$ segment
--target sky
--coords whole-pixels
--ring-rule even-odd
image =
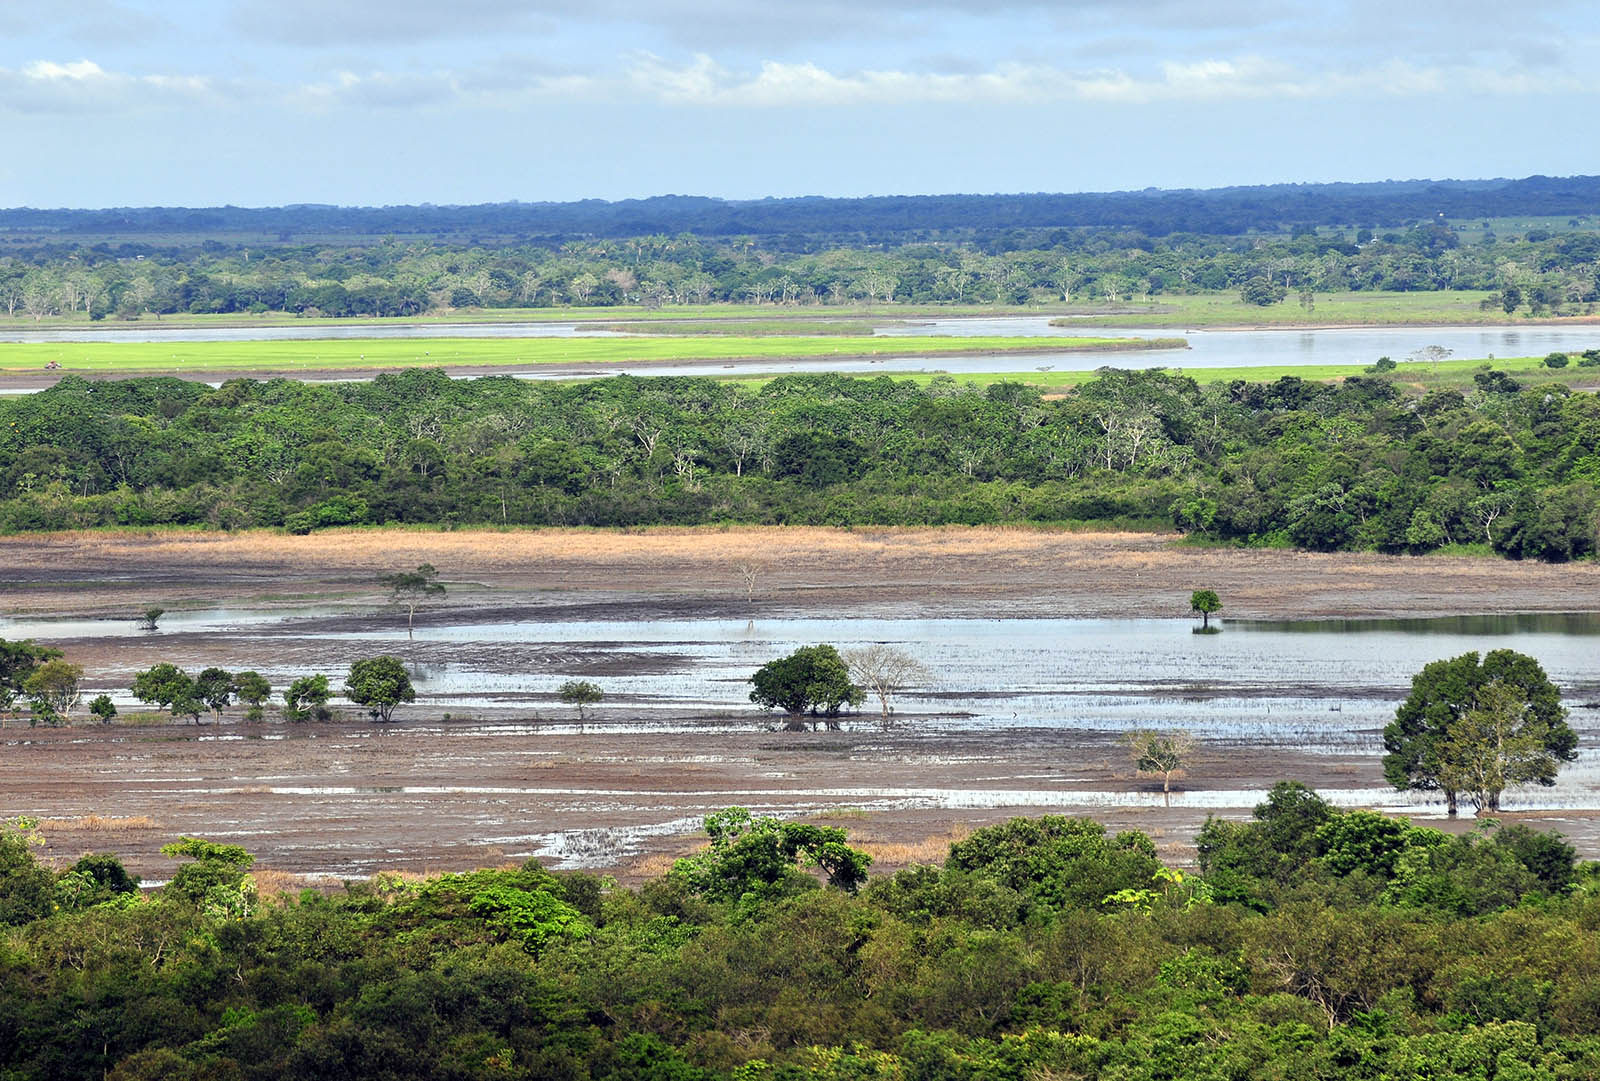
[[[1586,0],[1332,0],[1312,5],[1280,0],[582,0],[0,0],[0,206],[278,205],[309,202],[362,205],[633,198],[672,193],[747,199],[772,196],[1095,191],[1273,183],[1600,174],[1600,6]]]

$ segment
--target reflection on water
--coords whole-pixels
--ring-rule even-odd
[[[641,724],[704,732],[778,722],[748,703],[750,673],[802,645],[829,642],[843,650],[884,642],[912,652],[938,675],[933,685],[907,689],[894,703],[901,713],[936,716],[944,731],[1045,726],[1114,734],[1136,726],[1189,728],[1202,738],[1245,746],[1267,742],[1291,744],[1308,754],[1369,754],[1415,673],[1431,660],[1510,646],[1536,657],[1567,694],[1578,728],[1600,719],[1581,705],[1600,697],[1595,663],[1600,614],[1505,615],[1395,620],[1226,621],[1221,635],[1193,635],[1188,620],[841,618],[603,620],[563,619],[547,605],[525,619],[426,625],[411,638],[394,614],[317,606],[298,609],[217,609],[169,615],[153,635],[126,621],[0,620],[0,638],[35,638],[74,650],[101,640],[146,636],[150,649],[124,652],[128,671],[97,673],[115,702],[130,705],[131,672],[157,659],[204,667],[225,649],[230,668],[255,668],[277,687],[316,670],[338,678],[352,659],[382,653],[399,655],[412,671],[419,702],[396,713],[409,726],[432,727],[443,712],[531,718],[571,725],[576,715],[555,701],[555,688],[570,678],[598,681],[608,698],[586,730],[625,732]],[[237,739],[237,732],[199,730],[199,739]],[[861,721],[871,723],[877,702],[868,702]]]
[[[1407,634],[1494,637],[1515,635],[1550,634],[1569,636],[1600,636],[1600,613],[1517,613],[1423,618],[1327,619],[1309,620],[1224,620],[1227,629],[1251,632],[1327,634],[1340,633],[1402,632]]]

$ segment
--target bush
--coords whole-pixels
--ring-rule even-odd
[[[831,719],[837,717],[844,705],[859,705],[864,699],[864,689],[851,682],[846,664],[832,645],[819,645],[799,648],[787,657],[767,663],[749,679],[755,688],[750,695],[751,701],[766,708],[782,708],[794,719],[809,714],[830,719],[829,728],[838,727]],[[791,719],[790,728],[798,728],[801,722]]]

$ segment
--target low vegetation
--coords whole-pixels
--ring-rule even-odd
[[[0,343],[0,373],[37,373],[52,364],[69,373],[132,373],[197,377],[204,374],[238,372],[290,375],[342,370],[365,371],[448,366],[516,369],[552,365],[608,365],[655,362],[742,361],[973,354],[1017,354],[1070,351],[1109,352],[1181,346],[1181,339],[990,337],[925,336],[921,337],[728,335],[653,337],[326,339],[292,341]]]
[[[425,878],[383,874],[327,892],[286,890],[242,848],[188,836],[163,849],[175,863],[168,885],[144,893],[113,856],[96,853],[58,871],[34,860],[38,824],[24,819],[0,829],[0,921],[8,930],[0,999],[0,1071],[19,1081],[61,1077],[287,1079],[345,1076],[715,1081],[952,1078],[1009,1081],[1063,1077],[1133,1081],[1223,1077],[1513,1077],[1553,1081],[1600,1073],[1600,961],[1591,927],[1600,916],[1595,870],[1558,837],[1490,823],[1457,837],[1366,811],[1338,811],[1298,784],[1279,784],[1248,822],[1209,822],[1200,836],[1200,875],[1163,867],[1149,838],[1067,818],[1016,819],[953,838],[933,863],[869,878],[870,860],[838,826],[774,820],[734,808],[707,817],[708,846],[636,891],[585,873],[549,873],[536,863]]]

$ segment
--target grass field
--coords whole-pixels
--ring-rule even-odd
[[[1377,325],[1533,325],[1564,321],[1505,315],[1499,308],[1480,312],[1478,304],[1487,294],[1481,291],[1425,292],[1348,292],[1317,295],[1314,308],[1307,312],[1294,297],[1267,307],[1244,304],[1234,290],[1190,296],[1162,295],[1144,303],[1050,303],[1022,306],[911,304],[781,306],[742,304],[685,305],[661,308],[629,307],[573,307],[518,309],[467,309],[396,318],[307,319],[285,314],[144,316],[133,324],[113,320],[91,323],[84,312],[37,321],[22,316],[0,321],[0,326],[18,330],[75,328],[112,330],[129,326],[175,328],[262,326],[315,326],[459,324],[525,322],[712,324],[750,320],[767,327],[814,325],[847,320],[874,326],[903,319],[1012,316],[1066,316],[1073,324],[1166,327]],[[796,333],[791,329],[764,332]]]
[[[636,362],[701,361],[838,357],[1028,353],[1069,349],[1116,351],[1153,346],[1155,342],[1130,345],[1130,339],[1011,337],[928,337],[701,336],[675,337],[493,339],[383,339],[161,343],[118,343],[108,342],[0,344],[0,374],[37,373],[54,360],[64,372],[191,375],[234,372],[289,374],[304,372],[422,367],[508,367],[569,364],[597,365]]]
[[[828,336],[832,337],[871,336],[875,327],[904,325],[905,320],[873,320],[842,318],[808,318],[797,315],[790,318],[772,318],[685,320],[645,320],[633,322],[595,324],[591,329],[624,334],[644,335],[793,336]]]
[[[1283,302],[1265,307],[1244,303],[1235,291],[1189,296],[1162,296],[1140,314],[1065,316],[1064,325],[1091,327],[1095,325],[1174,327],[1284,326],[1513,325],[1571,322],[1575,320],[1532,319],[1524,315],[1508,316],[1498,307],[1485,311],[1478,308],[1486,293],[1479,291],[1424,292],[1347,292],[1317,295],[1313,310],[1305,310],[1293,295]]]
[[[1505,373],[1527,385],[1554,383],[1585,389],[1600,388],[1600,367],[1552,369],[1543,366],[1543,358],[1499,358],[1491,362],[1479,359],[1445,360],[1436,366],[1419,362],[1400,363],[1388,376],[1397,384],[1425,390],[1473,388],[1473,374],[1488,367]],[[1168,367],[1162,370],[1192,378],[1201,385],[1233,381],[1272,382],[1287,376],[1323,382],[1370,374],[1363,365],[1286,365],[1268,366],[1201,368]],[[1043,371],[1031,370],[1011,372],[959,373],[883,373],[896,380],[906,379],[923,386],[940,378],[951,378],[960,383],[985,386],[1008,381],[1034,386],[1046,392],[1066,390],[1097,378],[1096,371]],[[738,379],[751,385],[762,383],[765,379]]]

